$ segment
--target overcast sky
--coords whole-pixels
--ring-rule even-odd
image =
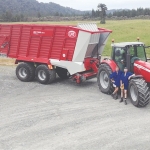
[[[98,0],[38,0],[36,1],[43,2],[47,2],[45,3],[52,2],[53,2],[61,5],[67,7],[69,7],[80,10],[91,10],[92,8],[95,9],[97,8],[98,3],[105,3],[107,5],[108,9],[116,9],[125,8],[129,9],[142,7],[145,8],[150,8],[150,0],[102,0],[104,1]]]

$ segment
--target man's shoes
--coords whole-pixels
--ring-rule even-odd
[[[125,105],[127,105],[127,100],[125,98]]]
[[[121,98],[120,103],[124,102],[123,101],[123,98]]]

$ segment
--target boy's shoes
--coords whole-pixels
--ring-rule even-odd
[[[118,99],[118,95],[116,94],[114,97],[115,101],[116,100]]]
[[[127,105],[127,100],[125,98],[125,105]]]
[[[125,99],[125,101],[124,102],[126,106],[127,104],[127,99]],[[120,103],[123,102],[123,98],[121,98]]]
[[[114,98],[114,94],[113,93],[111,94],[112,98]]]
[[[123,98],[121,98],[120,103],[123,102]]]
[[[112,92],[111,97],[112,95],[113,99],[117,100],[118,99],[118,95],[117,94],[113,94]]]

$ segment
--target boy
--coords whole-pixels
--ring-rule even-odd
[[[121,98],[120,102],[123,102],[123,96],[125,99],[125,105],[127,105],[127,92],[130,78],[135,75],[130,72],[129,73],[127,67],[124,68],[124,73],[122,73],[120,82],[121,86],[120,89],[121,87]]]
[[[113,93],[111,95],[114,99],[118,99],[118,92],[120,85],[120,81],[122,73],[122,70],[121,72],[117,66],[115,72],[113,72],[110,76],[111,81],[113,82],[113,87],[114,85],[115,89]]]

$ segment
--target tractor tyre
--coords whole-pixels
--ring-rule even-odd
[[[112,72],[112,69],[106,64],[101,64],[99,68],[98,75],[97,76],[97,80],[100,91],[107,94],[111,94],[113,91],[114,90],[113,85],[110,79],[110,77],[109,77]]]
[[[56,72],[58,76],[62,79],[68,79],[70,75],[67,69],[62,68],[58,67],[56,67]]]
[[[18,79],[24,82],[28,82],[34,80],[35,76],[35,67],[32,63],[28,63],[22,62],[24,63],[21,63],[17,66],[16,71],[16,75]]]
[[[147,84],[144,79],[140,78],[141,79],[131,79],[130,83],[129,84],[129,91],[132,104],[137,107],[144,107],[149,103],[150,99],[149,86],[148,88]]]
[[[55,69],[50,70],[47,65],[39,65],[36,69],[35,73],[36,77],[36,79],[37,79],[39,83],[44,84],[49,84],[53,82],[56,78],[56,73]]]

